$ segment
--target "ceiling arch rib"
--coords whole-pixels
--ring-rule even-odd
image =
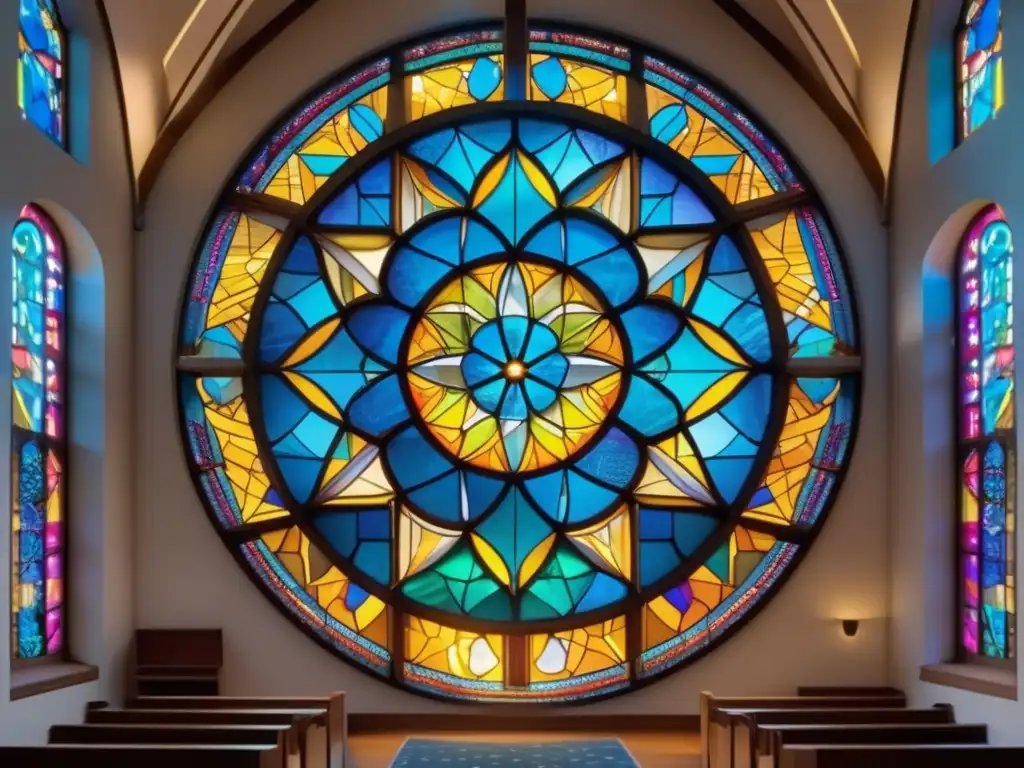
[[[168,0],[171,17],[146,19],[141,4],[122,0],[105,0],[111,15],[121,70],[143,67],[161,75],[161,99],[155,100],[139,89],[126,88],[132,148],[139,175],[140,198],[143,202],[167,155],[201,111],[240,68],[318,0]],[[885,149],[891,142],[893,119],[878,120],[878,100],[862,87],[870,69],[901,58],[902,51],[879,52],[872,38],[878,26],[891,24],[893,15],[877,14],[857,0],[714,0],[789,68],[855,149],[875,187],[882,188]],[[148,46],[135,44],[146,24],[162,26],[161,35],[150,34]],[[871,100],[871,115],[862,120],[863,100]],[[892,0],[897,5],[909,4],[909,0]],[[142,62],[147,55],[155,61]]]

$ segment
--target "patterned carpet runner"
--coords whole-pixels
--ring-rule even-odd
[[[391,764],[391,768],[499,768],[599,768],[640,768],[620,740],[612,739],[507,743],[495,743],[453,740],[409,739],[401,748]]]

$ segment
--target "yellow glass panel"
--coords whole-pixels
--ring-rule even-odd
[[[779,522],[792,522],[796,503],[804,481],[808,475],[821,432],[828,423],[835,402],[841,390],[838,382],[833,390],[820,404],[815,404],[794,380],[791,384],[785,423],[765,476],[765,484],[772,493],[773,502],[745,511],[744,517],[767,519]]]
[[[612,518],[580,531],[568,534],[573,541],[591,551],[607,564],[609,568],[627,580],[631,580],[632,564],[632,543],[629,511],[624,505]]]
[[[447,63],[409,75],[406,79],[406,97],[409,119],[416,120],[449,109],[482,101],[489,102],[502,100],[504,96],[504,81],[501,75],[503,67],[503,55],[494,55],[480,59],[476,58]],[[473,78],[484,73],[480,70],[489,70],[483,79],[488,81],[479,87]],[[499,79],[495,82],[495,72]]]
[[[504,561],[485,538],[474,533],[470,536],[475,549],[484,563],[501,583],[507,586],[511,584],[511,576],[507,567]]]
[[[694,161],[700,167],[704,158],[714,161],[708,165],[717,172],[707,172],[709,178],[723,193],[730,202],[736,204],[773,195],[775,191],[763,172],[746,152],[740,149],[717,124],[680,99],[651,84],[646,84],[648,116],[652,118],[665,107],[680,107],[685,110],[686,120],[672,121],[678,130],[674,135],[661,134],[657,137],[683,156]],[[723,172],[716,171],[724,165],[728,169]],[[662,130],[673,130],[669,127]]]
[[[690,323],[697,335],[713,352],[729,362],[746,367],[748,364],[736,347],[713,326],[691,316]]]
[[[341,414],[334,400],[318,385],[303,375],[293,372],[285,372],[284,376],[299,392],[307,402],[328,416],[336,420],[341,421]]]
[[[399,569],[399,578],[404,579],[429,567],[441,559],[459,540],[460,535],[458,531],[447,530],[424,521],[406,509],[402,509],[399,518],[398,545]]]
[[[300,205],[305,203],[347,159],[353,157],[379,136],[379,126],[372,126],[359,114],[367,108],[375,113],[381,126],[387,119],[387,86],[373,91],[340,112],[312,135],[291,155],[265,189],[265,194],[291,201]]]
[[[625,662],[626,624],[625,616],[585,627],[553,633],[531,635],[528,640],[530,655],[529,683],[535,683],[566,679],[577,676],[590,674],[621,665]]]
[[[405,660],[413,664],[464,679],[498,682],[504,681],[504,639],[501,635],[476,633],[452,628],[412,616],[407,616],[405,630]]]
[[[750,374],[741,371],[727,374],[706,389],[686,411],[687,422],[695,420],[714,409],[740,387]]]
[[[334,334],[341,322],[339,318],[333,318],[310,334],[295,349],[284,363],[284,367],[292,367],[300,364],[318,352],[322,347]]]
[[[570,104],[625,122],[627,117],[626,108],[627,85],[625,76],[594,64],[581,62],[533,52],[530,56],[531,76],[529,94],[530,100],[547,101]],[[546,91],[538,81],[538,73],[555,65],[547,62],[558,62],[564,73],[564,87],[558,92],[553,92],[547,84],[549,78],[542,78]]]
[[[783,312],[801,318],[812,325],[830,332],[833,331],[829,302],[819,294],[808,253],[801,236],[797,211],[791,211],[779,215],[776,221],[762,228],[750,231],[753,241],[767,268]]]
[[[351,583],[308,538],[298,527],[265,533],[260,539],[274,554],[280,563],[304,590],[313,597],[328,614],[346,626],[382,646],[387,647],[387,618],[386,605],[377,597],[358,590],[360,603],[353,609],[348,607],[352,602],[347,599]]]
[[[204,387],[203,380],[199,379],[196,383],[198,393],[204,406],[206,416],[217,437],[224,460],[224,470],[235,496],[244,524],[285,516],[287,512],[282,507],[264,501],[271,485],[261,462],[245,402],[240,396],[223,405],[218,405]]]
[[[240,215],[212,296],[206,322],[207,331],[224,325],[240,344],[246,333],[254,300],[270,259],[281,237],[280,231],[248,215]]]
[[[518,582],[520,588],[525,586],[533,576],[537,573],[544,563],[554,544],[556,538],[553,533],[542,541],[530,552],[521,565]]]

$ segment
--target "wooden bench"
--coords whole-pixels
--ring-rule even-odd
[[[16,768],[183,768],[278,768],[284,756],[276,746],[257,745],[95,744],[53,744],[44,746],[20,747],[0,747],[0,765]]]
[[[1024,748],[980,745],[792,745],[781,750],[779,764],[780,768],[1020,768],[1024,763]]]
[[[828,696],[903,696],[904,692],[896,688],[887,686],[800,686],[797,690],[797,696],[812,696],[817,697]]]
[[[762,726],[762,732],[767,738],[770,748],[755,755],[752,765],[761,768],[779,768],[778,756],[786,746],[801,744],[877,745],[987,744],[988,736],[987,725],[954,724],[869,724],[847,725],[784,725]]]
[[[345,747],[347,743],[347,721],[344,692],[336,692],[327,696],[309,697],[138,697],[129,701],[127,707],[132,708],[159,709],[291,709],[325,709],[326,717],[316,720],[304,739],[305,753],[310,766],[324,765],[328,768],[343,768]]]
[[[52,744],[111,744],[130,745],[134,744],[217,745],[259,745],[277,747],[283,759],[278,768],[302,768],[297,731],[292,725],[223,725],[121,724],[85,724],[81,725],[57,725],[50,728],[48,741]]]
[[[717,697],[706,691],[700,693],[701,768],[720,768],[731,764],[732,736],[729,727],[729,720],[719,715],[719,709],[830,709],[871,708],[903,708],[907,705],[905,695],[816,697],[808,696],[785,697]]]
[[[732,761],[737,767],[754,764],[756,755],[767,754],[770,750],[769,739],[763,728],[774,725],[813,725],[826,726],[872,724],[948,724],[956,722],[953,709],[948,703],[925,709],[872,708],[850,709],[719,709],[719,718],[729,718],[732,737]]]
[[[128,688],[130,695],[217,695],[219,691],[219,672],[223,662],[222,633],[220,629],[137,629],[130,651]]]

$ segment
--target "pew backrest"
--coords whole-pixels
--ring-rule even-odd
[[[834,745],[807,744],[786,746],[780,751],[779,768],[1020,768],[1024,763],[1024,748],[968,744],[926,745]]]
[[[0,747],[0,765],[21,768],[159,768],[277,768],[281,765],[283,757],[279,748],[265,745],[197,745],[139,744],[53,744],[44,746],[22,747]]]
[[[839,725],[761,725],[761,732],[769,743],[766,750],[758,749],[753,765],[768,765],[778,768],[780,752],[787,746],[799,744],[886,745],[954,744],[986,744],[988,740],[987,726],[978,724],[873,724]]]

